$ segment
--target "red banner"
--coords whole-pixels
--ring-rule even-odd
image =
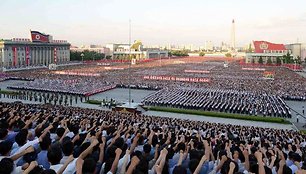
[[[189,73],[210,73],[210,71],[204,70],[190,70],[186,69],[185,71],[184,69],[184,72]]]
[[[242,68],[242,70],[248,70],[253,71],[251,70],[258,71],[265,71],[265,68]]]
[[[57,48],[54,48],[54,62],[56,65],[57,61]]]
[[[17,52],[17,47],[12,47],[13,53],[13,66],[16,66]]]
[[[197,78],[183,77],[167,76],[145,76],[142,78],[150,80],[159,80],[172,81],[189,82],[205,83],[209,83],[210,81],[210,79],[204,78]]]
[[[37,31],[31,31],[31,36],[32,42],[41,42],[48,43],[49,41],[49,35],[43,34]]]
[[[26,62],[27,67],[29,65],[30,51],[30,47],[28,46],[26,47],[25,48]]]
[[[263,74],[264,78],[269,79],[274,79],[275,73],[274,71],[264,71]]]
[[[82,76],[86,76],[97,77],[102,75],[98,73],[88,73],[76,72],[62,71],[55,71],[54,74],[67,75],[71,75]]]

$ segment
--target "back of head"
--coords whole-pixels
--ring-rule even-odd
[[[194,172],[196,169],[199,163],[199,160],[195,159],[191,159],[193,160],[190,160],[189,165],[188,164],[189,170],[192,172],[190,173],[194,173]]]
[[[62,150],[65,156],[68,156],[72,154],[73,152],[74,145],[72,141],[68,140],[70,141],[64,141],[62,144]]]
[[[38,166],[34,167],[29,173],[30,174],[42,174],[42,173],[44,170],[42,167]]]
[[[13,172],[14,168],[14,164],[13,160],[12,160],[9,158],[3,158],[0,162],[0,173],[3,174],[11,174]]]
[[[45,136],[41,142],[40,143],[41,150],[48,150],[49,146],[50,146],[52,141],[50,137],[51,136]]]
[[[151,145],[147,144],[146,143],[143,147],[144,154],[145,153],[150,153],[151,149]]]
[[[51,169],[47,169],[41,172],[43,173],[40,174],[55,174],[57,173],[53,170]]]
[[[141,155],[142,156],[138,157],[140,160],[140,161],[136,167],[136,169],[134,170],[141,171],[139,172],[146,174],[144,173],[148,173],[149,168],[148,164],[149,165],[147,160],[145,160],[145,158]]]
[[[0,128],[0,140],[2,140],[6,137],[8,133],[7,129],[3,128]]]
[[[31,162],[36,160],[37,156],[37,154],[35,150],[32,152],[28,153],[23,156],[23,159],[25,162],[30,164]]]
[[[181,166],[176,166],[173,171],[173,174],[187,174],[187,169]]]
[[[0,155],[4,156],[8,154],[10,151],[12,147],[12,143],[11,143],[8,141],[4,141],[0,142]]]
[[[19,131],[15,137],[15,139],[16,143],[20,146],[24,145],[26,143],[28,134],[28,130],[27,129],[23,129]]]
[[[58,146],[51,146],[51,147],[48,151],[47,155],[48,161],[52,164],[50,165],[55,165],[60,163],[60,161],[62,158],[62,152],[60,147]]]
[[[56,133],[59,138],[61,138],[63,135],[65,131],[65,129],[61,127],[62,128],[57,128]]]
[[[84,161],[82,168],[82,173],[85,174],[85,173],[88,174],[94,174],[96,167],[96,161],[92,158],[86,158]]]

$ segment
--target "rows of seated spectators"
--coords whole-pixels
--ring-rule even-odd
[[[167,107],[183,108],[201,110],[224,112],[244,114],[269,116],[278,117],[291,118],[291,113],[289,108],[281,98],[276,96],[264,95],[257,95],[253,93],[231,90],[196,88],[184,88],[165,88],[148,96],[143,99],[143,104],[148,105]]]
[[[44,70],[24,73],[20,72],[9,73],[8,76],[25,77],[29,77],[37,79],[37,81],[19,86],[21,87],[42,88],[56,91],[67,90],[79,93],[83,93],[85,89],[88,91],[92,91],[97,88],[107,85],[116,85],[124,87],[128,86],[130,81],[133,86],[138,88],[151,89],[161,89],[167,87],[192,87],[211,88],[227,90],[248,91],[260,95],[266,94],[269,95],[274,95],[284,98],[282,99],[302,100],[306,100],[306,79],[294,72],[286,68],[280,67],[263,67],[264,71],[261,70],[243,69],[244,67],[235,62],[230,62],[227,68],[223,67],[223,62],[210,62],[198,63],[174,64],[159,66],[157,61],[147,63],[138,65],[130,70],[125,66],[123,70],[105,70],[105,66],[85,66],[74,69],[76,67],[63,69],[63,71],[76,71],[82,73],[99,73],[102,75],[98,77],[72,76],[55,74],[51,71]],[[144,79],[144,76],[151,76],[149,75],[176,77],[200,78],[209,79],[210,83],[199,83]],[[274,73],[274,78],[265,78],[264,73],[266,71]],[[64,81],[75,80],[79,81],[79,84],[66,85]],[[208,73],[185,72],[186,70],[207,71]]]
[[[287,130],[212,123],[163,117],[156,117],[144,115],[70,107],[13,103],[0,103],[0,174],[48,174],[52,173],[79,174],[154,174],[191,174],[213,174],[217,173],[226,174],[254,173],[258,174],[271,173],[285,174],[304,173],[306,168],[305,148],[306,144],[305,135],[293,130]]]

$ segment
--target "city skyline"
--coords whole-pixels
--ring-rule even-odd
[[[253,40],[265,40],[273,42],[281,43],[306,42],[306,33],[302,30],[306,30],[306,13],[303,8],[306,4],[301,0],[290,2],[284,0],[278,1],[246,1],[238,0],[232,1],[218,0],[220,1],[203,2],[199,0],[188,1],[178,0],[169,0],[165,2],[161,0],[151,1],[147,1],[133,0],[129,1],[117,0],[103,1],[93,0],[89,1],[75,0],[44,1],[32,0],[23,1],[11,0],[2,0],[0,8],[5,17],[1,18],[0,38],[6,39],[10,39],[14,37],[28,37],[30,29],[47,33],[53,35],[54,39],[63,39],[67,40],[74,45],[103,44],[110,43],[128,43],[129,18],[132,22],[132,40],[142,40],[145,45],[190,44],[200,46],[205,44],[205,41],[212,41],[215,45],[219,45],[223,42],[230,43],[231,23],[235,18],[236,32],[236,40],[237,46],[243,46],[249,43]]]

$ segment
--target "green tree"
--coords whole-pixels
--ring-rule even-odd
[[[285,55],[283,55],[283,63],[287,64],[291,64],[294,63],[293,57],[291,56],[289,52]]]
[[[200,51],[199,56],[204,57],[205,56],[205,52],[201,52]]]
[[[260,55],[258,62],[259,64],[263,64],[263,59]]]
[[[249,44],[249,48],[248,48],[247,52],[250,53],[253,51],[252,48],[251,44]]]
[[[226,53],[225,56],[227,57],[231,57],[233,56],[229,53]]]
[[[188,51],[186,50],[173,50],[169,52],[169,56],[171,56],[184,57],[189,56],[188,53]]]
[[[276,59],[276,64],[280,65],[281,63],[281,59],[282,58],[278,57]]]
[[[255,63],[255,59],[253,57],[251,60],[252,65],[253,64]]]
[[[104,59],[105,55],[106,54],[96,52],[94,51],[85,50],[82,52],[70,51],[70,60],[75,61],[81,61],[82,59],[82,58],[81,54],[83,53],[84,55],[83,60],[99,60]]]
[[[267,64],[272,64],[272,60],[271,57],[268,57],[267,62]]]
[[[71,51],[70,52],[70,60],[73,61],[80,61],[82,59],[81,56],[81,52]]]
[[[298,64],[301,64],[302,63],[300,55],[299,57],[298,55],[296,60]]]

